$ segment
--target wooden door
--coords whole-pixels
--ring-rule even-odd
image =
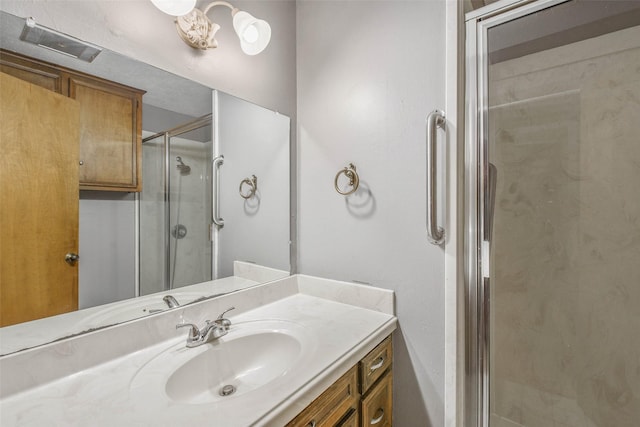
[[[34,60],[12,52],[0,49],[0,72],[2,72],[61,94],[68,90],[66,82],[68,78],[62,70],[39,61]]]
[[[71,311],[78,309],[78,266],[65,263],[65,254],[78,252],[78,213],[79,195],[78,172],[79,128],[79,106],[74,100],[0,72],[0,327]]]

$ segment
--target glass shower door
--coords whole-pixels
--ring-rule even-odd
[[[211,221],[211,163],[213,146],[212,141],[211,118],[201,126],[183,133],[172,135],[169,141],[170,152],[169,156],[170,190],[169,262],[170,266],[169,288],[173,289],[193,284],[212,280],[212,247],[210,227]]]
[[[169,243],[167,229],[168,213],[165,208],[166,198],[164,183],[165,159],[165,146],[169,136],[161,133],[144,139],[142,149],[142,178],[143,186],[139,198],[139,295],[147,295],[165,290],[168,274],[165,265],[167,261],[166,251]]]
[[[478,215],[480,250],[478,256],[478,297],[481,334],[480,343],[487,338],[484,392],[488,409],[481,423],[488,421],[491,427],[606,427],[634,427],[640,425],[640,198],[640,2],[574,0],[566,2],[535,2],[523,14],[513,10],[485,24],[477,39],[484,48],[478,78],[480,90],[479,126],[482,143],[477,147]]]
[[[211,121],[211,114],[202,118],[145,139],[143,145],[143,190],[140,196],[140,294],[145,295],[211,280],[213,260],[210,226],[211,222],[211,162],[213,149]]]

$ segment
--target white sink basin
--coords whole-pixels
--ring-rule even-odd
[[[225,405],[234,401],[237,397],[249,394],[266,393],[304,366],[305,361],[314,353],[315,344],[305,336],[303,327],[293,322],[272,320],[245,322],[232,325],[228,334],[210,343],[194,348],[185,348],[186,338],[158,355],[140,369],[130,384],[131,398],[147,400],[151,398],[181,404],[216,404]]]

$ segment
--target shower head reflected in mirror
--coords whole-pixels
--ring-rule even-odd
[[[182,176],[189,175],[191,171],[191,167],[183,163],[182,159],[179,155],[178,157],[177,155],[176,160],[178,163],[177,168]]]

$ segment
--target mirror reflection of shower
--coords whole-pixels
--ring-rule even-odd
[[[191,172],[191,167],[183,163],[182,159],[179,155],[178,157],[177,155],[176,160],[179,164],[175,167],[180,171],[181,176],[189,175]]]
[[[187,236],[187,227],[180,223],[180,209],[182,190],[182,177],[189,175],[191,171],[191,167],[185,164],[182,160],[181,156],[176,156],[175,160],[178,164],[176,166],[180,173],[178,177],[176,206],[175,225],[172,227],[171,234],[174,239],[174,246],[171,273],[171,279],[169,287],[170,289],[174,289],[176,270],[176,265],[178,254],[178,241]]]
[[[143,138],[143,190],[140,197],[140,296],[208,281],[212,278],[212,256],[213,248],[210,236],[211,198],[211,163],[213,147],[211,114],[153,135]]]

